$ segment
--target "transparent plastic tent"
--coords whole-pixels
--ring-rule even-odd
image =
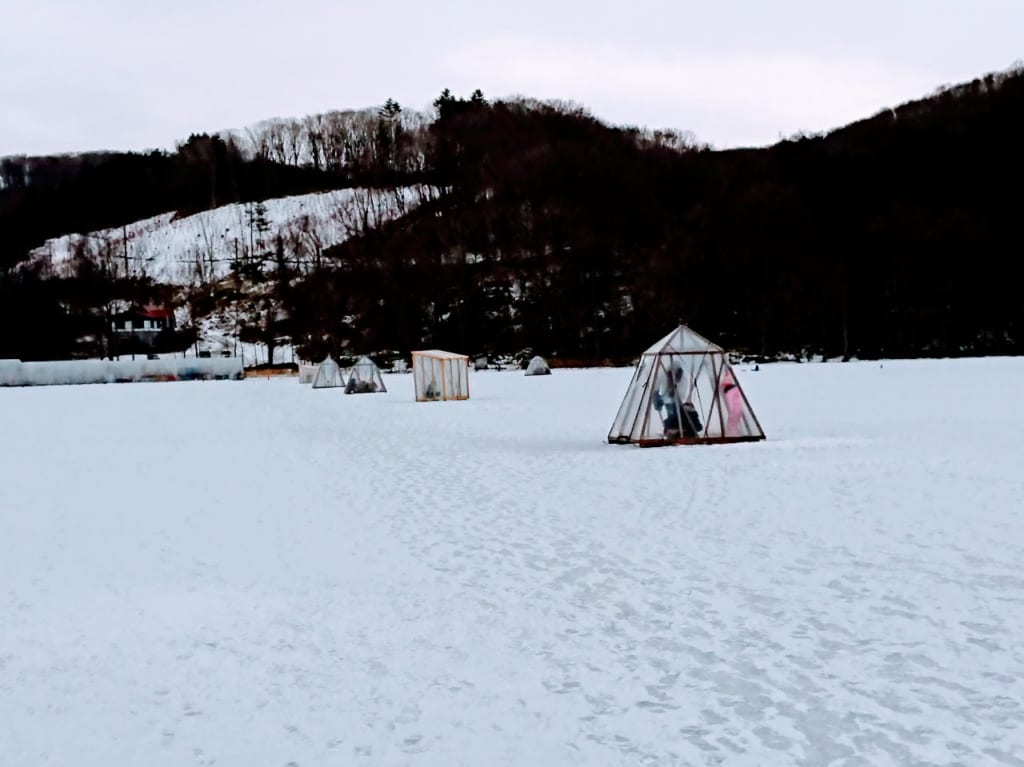
[[[764,440],[765,435],[744,393],[723,349],[682,324],[644,352],[637,366],[608,437],[610,443],[652,446],[671,444],[712,444]]]
[[[299,363],[298,380],[300,384],[311,384],[313,381],[318,367],[315,363]]]
[[[412,351],[413,370],[416,401],[464,400],[469,398],[468,356],[439,350]]]
[[[543,357],[539,356],[534,356],[529,362],[524,375],[530,376],[541,375],[547,375],[551,374],[550,368]]]
[[[381,373],[378,367],[369,357],[363,356],[349,369],[347,382],[345,388],[346,394],[365,393],[382,393],[386,392]]]
[[[337,363],[328,355],[319,365],[312,382],[312,388],[316,389],[321,388],[335,388],[344,386],[342,373]]]

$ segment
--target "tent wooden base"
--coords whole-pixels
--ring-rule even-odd
[[[764,440],[763,436],[738,436],[736,437],[682,438],[673,440],[667,439],[644,439],[634,442],[621,440],[616,442],[609,440],[610,444],[629,444],[641,447],[655,447],[673,445],[704,445],[727,444],[754,442]]]

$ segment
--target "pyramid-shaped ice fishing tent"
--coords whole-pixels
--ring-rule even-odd
[[[346,394],[365,393],[382,393],[386,392],[381,373],[378,367],[369,357],[362,356],[348,372],[348,379],[345,390]]]
[[[608,437],[610,443],[633,443],[642,446],[673,444],[712,444],[763,440],[765,435],[744,394],[724,350],[685,325],[681,325],[644,352],[637,366]]]
[[[529,362],[524,374],[529,376],[544,375],[552,374],[550,368],[543,357],[539,356],[534,356]]]
[[[341,387],[344,385],[341,371],[337,363],[328,355],[319,365],[313,379],[312,384],[312,389]]]

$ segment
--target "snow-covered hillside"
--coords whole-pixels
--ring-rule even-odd
[[[1018,765],[1024,762],[1024,521],[1024,412],[1018,407],[1024,359],[763,366],[740,379],[770,439],[755,445],[644,449],[603,444],[632,371],[562,371],[540,378],[514,373],[472,372],[469,402],[416,404],[410,376],[385,376],[390,393],[356,396],[299,385],[295,379],[0,390],[0,499],[0,763],[242,767],[253,765],[657,765],[661,767],[845,767]]]
[[[311,265],[325,249],[335,245],[355,233],[401,215],[418,205],[428,190],[422,187],[410,187],[396,190],[350,189],[265,200],[264,224],[256,225],[256,210],[252,204],[234,204],[180,218],[172,211],[122,227],[81,234],[74,233],[50,240],[32,251],[28,264],[44,263],[55,276],[67,276],[74,268],[74,256],[78,251],[95,260],[105,260],[115,274],[148,275],[158,282],[181,285],[205,283],[229,273],[231,263],[249,253],[272,251],[274,238],[279,234],[285,239],[288,257]]]

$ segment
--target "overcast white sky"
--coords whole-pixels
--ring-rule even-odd
[[[1024,0],[860,0],[855,3],[801,0],[723,2],[558,0],[521,0],[497,10],[483,0],[386,0],[370,3],[335,0],[0,0],[0,156],[103,149],[172,148],[191,133],[244,127],[271,117],[296,117],[324,111],[378,105],[391,96],[408,108],[425,109],[445,86],[460,96],[480,87],[490,99],[516,94],[577,101],[608,123],[687,129],[717,147],[767,144],[798,131],[822,131],[929,93],[942,84],[964,81],[1024,59]]]

